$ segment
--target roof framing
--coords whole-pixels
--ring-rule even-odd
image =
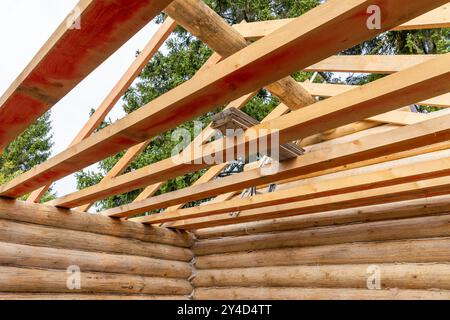
[[[107,1],[87,0],[82,0],[77,5],[73,12],[65,19],[29,64],[0,99],[0,150],[3,149],[30,125],[53,106],[114,52],[158,14],[171,0],[140,0],[131,2],[126,0]],[[80,28],[73,27],[74,18],[80,18]]]
[[[130,220],[146,224],[160,224],[179,229],[203,228],[360,207],[450,194],[450,108],[429,114],[411,113],[410,105],[450,106],[450,54],[398,56],[336,56],[339,52],[388,30],[450,27],[449,1],[330,0],[298,18],[252,23],[230,26],[200,0],[163,0],[115,1],[83,0],[79,2],[82,30],[74,29],[64,22],[0,100],[0,150],[58,101],[142,27],[163,10],[169,16],[66,150],[0,187],[0,197],[16,198],[30,192],[29,202],[38,202],[52,182],[127,148],[124,156],[100,183],[49,202],[47,208],[59,207],[87,211],[95,201],[140,188],[145,188],[133,203],[101,212],[112,218],[128,218],[153,210],[167,208],[164,212]],[[209,125],[192,145],[200,145],[200,152],[192,154],[187,149],[182,153],[185,163],[179,163],[170,158],[123,175],[123,172],[155,136],[220,105],[242,108],[263,86],[283,102],[259,124],[250,129],[259,132],[272,128],[278,131],[281,144],[294,141],[307,150],[304,155],[279,163],[279,170],[271,175],[264,175],[258,163],[247,164],[244,172],[215,180],[228,164],[212,165],[203,161],[205,155],[234,154],[242,147],[249,152],[249,144],[258,140],[252,132],[246,131],[232,148],[226,144],[226,138],[208,142],[214,131]],[[214,54],[193,78],[101,131],[93,133],[136,77],[178,24],[182,26],[214,50]],[[362,86],[306,82],[298,83],[289,75],[300,70],[318,72],[349,72],[387,74],[382,78]],[[204,168],[210,168],[193,186],[154,197],[163,181]],[[367,7],[374,3],[386,13],[380,30],[366,28]],[[234,196],[242,189],[255,186],[261,194],[243,199]],[[199,207],[182,209],[184,203],[216,196],[213,200]],[[280,188],[272,194],[263,189],[275,181]],[[21,206],[38,206],[21,202]],[[232,211],[240,212],[230,217]]]

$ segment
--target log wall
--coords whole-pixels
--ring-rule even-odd
[[[97,215],[67,211],[44,206],[5,200],[0,200],[0,299],[188,299],[193,290],[188,280],[192,272],[191,262],[193,255],[190,249],[193,243],[192,237],[188,234],[162,228],[150,227],[135,223],[117,220]],[[72,272],[80,270],[79,277]]]
[[[391,205],[377,206],[316,215],[307,215],[273,221],[211,228],[196,231],[197,243],[192,247],[196,258],[193,280],[195,299],[450,299],[450,214],[448,198],[438,197],[422,203],[416,201]]]

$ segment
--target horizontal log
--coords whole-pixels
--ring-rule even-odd
[[[414,290],[378,290],[356,289],[325,289],[293,288],[201,288],[194,291],[194,299],[199,300],[446,300],[450,299],[450,291]]]
[[[193,286],[197,288],[202,287],[288,287],[333,288],[355,288],[368,289],[368,280],[374,273],[371,267],[376,267],[380,275],[380,289],[398,288],[403,289],[441,289],[450,290],[450,264],[387,264],[371,265],[364,264],[360,265],[336,265],[277,267],[234,269],[206,270],[200,270],[192,282]]]
[[[35,246],[51,247],[86,251],[115,253],[156,258],[172,260],[189,261],[193,258],[190,250],[186,248],[181,248],[172,246],[110,236],[95,234],[86,232],[60,229],[31,224],[26,224],[0,219],[0,241],[4,242]]]
[[[418,181],[418,185],[413,185],[413,189],[420,189],[420,180],[426,180],[431,178],[446,177],[450,175],[450,151],[445,151],[439,158],[428,161],[417,161],[413,159],[405,163],[401,162],[394,166],[389,165],[365,169],[358,169],[336,174],[334,179],[327,179],[331,176],[313,179],[308,183],[294,186],[285,190],[278,190],[274,192],[256,195],[251,197],[208,204],[203,206],[162,213],[134,219],[143,223],[154,224],[180,220],[186,220],[207,217],[205,221],[206,225],[210,216],[238,211],[243,212],[255,209],[271,207],[277,212],[280,207],[280,215],[274,214],[271,218],[300,214],[316,213],[360,206],[385,203],[388,201],[360,202],[356,205],[342,206],[335,206],[331,209],[326,210],[320,206],[313,208],[318,203],[325,205],[344,198],[343,194],[350,194],[356,192],[361,192],[361,198],[367,199],[371,196],[371,201],[390,194],[389,202],[402,201],[393,195],[408,190],[407,184]],[[382,187],[398,188],[398,192],[385,192]],[[266,220],[267,215],[261,214],[255,210],[253,214]],[[297,212],[289,211],[293,208],[300,208]],[[441,181],[440,186],[444,189],[445,181]],[[284,204],[292,204],[289,208],[281,206]],[[348,196],[347,200],[359,199]],[[315,201],[307,201],[312,199],[318,199]],[[241,218],[236,218],[236,223]],[[374,189],[373,194],[369,193]],[[430,196],[429,192],[426,196]]]
[[[83,231],[99,234],[140,240],[148,242],[154,242],[189,248],[193,243],[193,239],[188,233],[175,231],[164,228],[146,226],[128,221],[107,218],[101,215],[96,215],[61,209],[43,205],[27,203],[19,201],[0,199],[0,219],[10,220],[30,223],[61,228],[72,230]]]
[[[216,53],[225,58],[236,53],[249,45],[246,39],[242,36],[221,17],[201,0],[176,0],[166,7],[164,11],[197,38],[203,42]],[[307,105],[313,104],[315,100],[304,88],[291,77],[287,77],[266,86],[269,91],[276,96],[292,110],[296,110]]]
[[[324,72],[345,72],[366,73],[387,74],[397,72],[407,68],[426,61],[433,58],[433,55],[340,55],[336,56],[332,56],[324,60],[304,69],[305,71]]]
[[[319,227],[364,222],[380,221],[390,219],[409,218],[441,213],[450,213],[450,196],[442,196],[426,199],[420,199],[386,204],[341,210],[315,214],[310,214],[293,217],[225,226],[202,229],[195,231],[195,235],[197,239],[207,239],[258,234],[267,232],[284,231],[303,229],[314,227]]]
[[[147,301],[152,300],[189,300],[189,296],[176,295],[178,296],[166,295],[116,295],[94,294],[50,294],[28,293],[0,293],[0,300],[80,300],[84,301],[89,300],[143,300]]]
[[[97,293],[120,294],[145,294],[156,295],[160,294],[167,295],[187,295],[192,292],[192,288],[190,284],[187,280],[136,276],[116,274],[109,274],[81,272],[81,282],[80,289],[70,290],[67,284],[69,275],[66,271],[52,270],[43,270],[8,267],[0,267],[0,292],[18,292],[63,293]]]
[[[79,266],[81,270],[91,272],[116,273],[158,277],[177,278],[187,279],[191,275],[192,271],[190,264],[186,262],[170,261],[137,256],[87,252],[71,250],[29,246],[0,242],[0,265],[5,265],[18,267],[50,269],[60,269],[67,270],[68,266],[75,265]]]
[[[258,251],[220,254],[205,256],[199,256],[195,264],[196,269],[242,268],[272,266],[339,264],[406,263],[419,263],[440,262],[445,263],[450,262],[450,238],[433,239],[403,240],[380,242],[341,244],[310,247],[263,250]]]
[[[349,225],[324,227],[274,233],[206,240],[197,242],[193,247],[194,254],[201,255],[243,251],[293,247],[317,246],[331,244],[361,242],[380,241],[423,238],[444,237],[450,236],[450,215],[444,215],[440,216],[424,217],[408,219],[390,220],[377,222],[353,224]]]
[[[259,168],[241,173],[228,177],[202,184],[201,186],[192,186],[148,199],[144,201],[104,211],[103,214],[119,217],[137,214],[181,202],[202,199],[223,193],[281,180],[308,175],[310,178],[312,174],[320,175],[326,174],[328,170],[336,170],[340,171],[360,166],[362,161],[371,160],[375,163],[423,153],[424,149],[416,149],[436,142],[439,137],[443,138],[440,142],[449,140],[448,134],[437,133],[439,126],[444,126],[448,131],[448,122],[450,115],[413,125],[401,127],[392,132],[388,139],[385,133],[364,137],[357,140],[334,146],[330,148],[307,153],[294,159],[282,161],[273,175],[264,175]],[[186,228],[197,229],[199,224],[193,226],[186,222]],[[185,226],[181,223],[173,225],[181,228]],[[186,211],[178,210],[179,216]],[[238,222],[234,218],[232,223]],[[208,222],[207,227],[212,226]],[[165,218],[167,213],[162,214]],[[432,150],[424,150],[428,152]]]

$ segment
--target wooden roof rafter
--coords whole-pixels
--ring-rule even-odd
[[[384,7],[390,13],[381,30],[374,30],[349,28],[350,25],[366,25],[366,9],[370,1],[351,1],[345,5],[336,1],[330,1],[312,10],[278,31],[253,44],[211,68],[214,72],[183,84],[171,91],[169,95],[164,95],[109,127],[107,132],[100,132],[59,154],[0,188],[0,196],[17,197],[41,186],[50,178],[56,180],[119,151],[143,141],[160,132],[201,114],[215,105],[231,100],[283,77],[295,70],[301,69],[346,48],[396,26],[441,5],[445,1],[435,0],[422,3],[385,2]],[[324,28],[328,29],[333,36],[334,41],[323,47],[312,50],[310,44],[324,36]],[[287,55],[276,64],[268,63],[276,54],[279,58],[281,54]],[[409,9],[407,16],[398,9],[406,5]],[[188,106],[199,106],[191,109],[189,113],[180,112]],[[215,100],[205,100],[205,98],[215,96]],[[347,34],[349,30],[354,30],[351,37]],[[302,59],[298,59],[298,53],[302,51]],[[310,48],[307,52],[302,49]]]
[[[166,6],[172,1],[162,0],[150,1],[142,0],[131,2],[124,0],[110,1],[82,0],[77,5],[74,11],[61,24],[29,64],[7,90],[0,99],[0,151],[61,99],[89,74],[130,38],[155,17]],[[80,28],[72,26],[73,18],[80,19]],[[124,17],[124,11],[129,13]],[[74,17],[75,12],[80,16]]]
[[[128,217],[154,209],[169,208],[163,213],[134,220],[148,224],[171,222],[169,226],[182,229],[200,228],[274,218],[278,212],[282,216],[296,215],[300,212],[320,212],[320,208],[333,210],[340,206],[356,207],[368,204],[450,193],[447,157],[359,175],[350,175],[332,183],[321,182],[311,187],[303,186],[245,199],[233,199],[234,192],[255,184],[270,183],[308,174],[320,175],[344,166],[368,162],[372,156],[402,158],[418,154],[449,149],[450,119],[447,110],[429,116],[396,109],[413,104],[449,107],[450,69],[450,54],[433,56],[332,56],[337,53],[385,31],[450,26],[447,1],[433,0],[425,2],[397,1],[377,1],[381,8],[390,12],[381,30],[365,29],[366,7],[374,2],[370,0],[329,1],[297,19],[243,24],[231,27],[200,0],[154,1],[154,6],[144,8],[147,18],[163,10],[170,16],[146,48],[145,53],[136,60],[68,149],[48,161],[0,187],[0,196],[15,198],[42,186],[28,200],[37,202],[50,183],[128,147],[127,153],[100,184],[54,200],[49,205],[86,211],[91,203],[112,195],[147,187],[133,204],[108,210],[102,214],[115,218]],[[336,130],[335,137],[385,123],[405,126],[391,131],[389,135],[382,133],[348,142],[338,142],[328,147],[321,146],[298,158],[281,163],[281,171],[273,176],[262,177],[259,169],[252,168],[233,177],[211,181],[227,164],[217,165],[191,187],[151,198],[163,181],[211,166],[206,164],[174,164],[170,158],[127,174],[121,174],[149,142],[151,137],[229,101],[241,107],[253,96],[248,93],[265,87],[284,102],[264,122],[252,129],[279,129],[282,143],[315,136],[308,143],[327,131]],[[195,77],[102,131],[92,135],[98,124],[110,110],[156,50],[173,30],[178,22],[216,52]],[[288,75],[299,70],[314,71],[383,73],[392,75],[360,87],[330,84],[297,83]],[[54,97],[56,102],[111,52],[106,50],[98,57],[94,57],[80,78],[74,79]],[[183,203],[209,196],[219,196],[212,203],[192,209],[180,209]],[[206,154],[228,151],[221,140],[201,146]],[[314,46],[328,31],[333,36],[326,46]],[[231,219],[226,212],[243,209],[237,219]],[[121,34],[121,42],[136,30],[132,28]],[[314,199],[300,191],[314,188]],[[245,134],[243,143],[246,147],[253,139]],[[248,45],[247,40],[262,37],[258,42]],[[347,192],[337,193],[334,187],[340,183],[339,188]],[[357,195],[352,188],[359,188],[365,192]],[[131,16],[130,22],[136,29],[138,24]],[[327,199],[318,190],[328,190]],[[313,96],[329,98],[317,102]],[[402,13],[401,7],[408,7],[408,14]],[[362,24],[362,28],[354,28],[355,24]],[[119,44],[114,41],[109,49]]]
[[[450,73],[445,66],[450,64],[450,53],[440,57],[365,85],[359,88],[319,102],[253,128],[254,130],[275,128],[279,130],[280,143],[288,142],[310,136],[317,133],[360,120],[379,113],[397,109],[402,106],[410,104],[427,97],[441,94],[449,89],[447,83]],[[88,200],[95,200],[111,192],[125,191],[150,181],[153,176],[161,178],[160,172],[163,161],[132,172],[114,179],[107,185],[100,185],[91,187],[61,198],[51,202],[52,205],[72,207]],[[175,164],[168,158],[167,163],[171,170],[166,173],[168,177],[175,174],[183,174],[208,166],[202,162],[192,159],[192,163],[203,163],[194,165]],[[226,152],[223,138],[207,145],[203,146],[203,152],[199,152],[200,155],[216,154],[220,152]],[[251,136],[243,139],[246,146],[251,142]]]
[[[406,30],[428,29],[437,28],[446,28],[450,27],[449,15],[450,9],[450,5],[447,3],[416,18],[392,28],[392,29],[397,31]],[[232,27],[248,40],[256,40],[273,32],[292,21],[292,19],[282,19],[280,20],[273,20],[243,24],[237,24]]]

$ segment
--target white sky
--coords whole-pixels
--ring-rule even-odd
[[[0,0],[0,38],[3,45],[0,51],[0,95],[4,92],[29,62],[44,43],[75,6],[78,0]],[[52,121],[55,146],[53,148],[53,155],[65,149],[88,119],[90,108],[97,108],[134,59],[136,51],[142,49],[157,29],[156,24],[150,23],[137,34],[55,106],[52,110]],[[76,182],[72,175],[57,182],[55,186],[58,195],[61,196],[76,190]],[[113,120],[122,117],[124,114],[119,103],[109,115]]]

